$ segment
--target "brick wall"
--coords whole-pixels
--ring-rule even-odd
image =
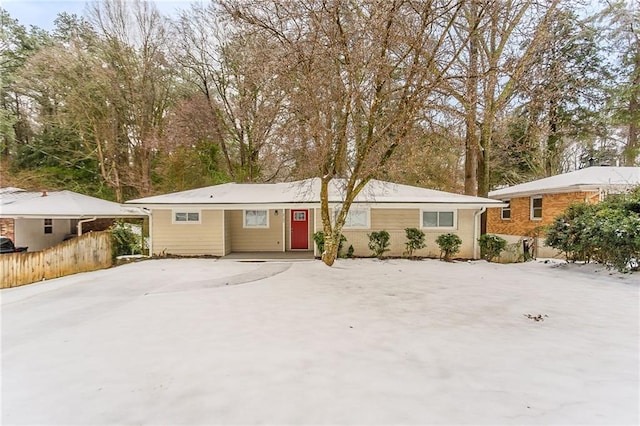
[[[501,234],[523,236],[532,236],[535,232],[536,228],[548,225],[553,222],[553,219],[564,211],[570,204],[583,202],[596,203],[600,200],[598,192],[574,192],[570,193],[548,194],[542,194],[542,216],[541,220],[532,220],[530,216],[530,197],[511,198],[511,218],[508,220],[501,220],[501,208],[491,208],[487,209],[487,233],[494,234]]]
[[[14,219],[10,218],[2,218],[0,221],[0,235],[10,238],[11,240],[15,242],[15,224]]]

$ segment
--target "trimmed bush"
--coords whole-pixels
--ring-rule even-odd
[[[500,256],[501,252],[505,250],[507,246],[507,241],[499,236],[491,234],[483,234],[478,240],[481,250],[481,254],[484,259],[490,262],[496,257]]]
[[[452,256],[459,252],[462,241],[455,233],[450,233],[439,235],[436,241],[441,251],[440,255],[440,259],[447,261],[451,261]]]
[[[414,251],[426,247],[425,240],[425,236],[424,232],[416,228],[405,228],[406,235],[407,241],[405,244],[406,250],[405,254],[409,257],[412,257]]]
[[[547,228],[547,237],[544,245],[555,248],[565,253],[567,261],[588,261],[595,260],[623,272],[638,270],[640,266],[640,187],[628,194],[611,196],[603,202],[596,205],[580,204],[572,205]]]
[[[379,258],[382,258],[385,252],[389,251],[390,239],[390,235],[387,231],[383,230],[382,231],[374,232],[368,234],[369,240],[368,246],[375,256]]]

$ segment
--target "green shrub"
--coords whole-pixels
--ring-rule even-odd
[[[354,249],[353,245],[350,245],[347,250],[346,257],[351,259],[352,258],[354,257]]]
[[[596,205],[580,204],[572,205],[562,214],[554,219],[554,221],[547,229],[546,245],[564,252],[568,261],[588,261],[595,260],[622,272],[640,269],[640,187],[628,194],[611,196],[603,202]]]
[[[439,235],[436,241],[441,251],[440,258],[446,261],[451,261],[452,256],[459,252],[462,241],[456,234],[450,233]]]
[[[590,261],[597,252],[596,241],[594,233],[597,227],[595,218],[596,206],[583,203],[570,205],[565,212],[554,219],[553,223],[547,227],[545,245],[552,247],[561,251],[565,254],[567,261]]]
[[[316,244],[319,253],[322,254],[324,251],[324,232],[322,231],[318,231],[313,234],[313,239]],[[338,249],[338,254],[340,254],[343,247],[344,242],[348,241],[347,240],[345,236],[341,235],[339,244]]]
[[[409,257],[412,257],[414,251],[426,247],[425,240],[425,236],[424,232],[416,228],[405,228],[406,235],[407,241],[405,244],[406,250],[405,254]]]
[[[481,250],[481,254],[484,259],[490,262],[496,257],[500,256],[501,252],[505,250],[507,246],[507,241],[499,236],[491,234],[483,234],[478,240]]]
[[[118,221],[112,226],[111,231],[113,242],[113,255],[114,257],[126,255],[134,255],[142,253],[141,240],[142,240],[141,236],[133,232],[130,224],[125,223]]]
[[[390,235],[387,231],[383,230],[382,231],[374,232],[368,234],[369,240],[368,246],[375,256],[379,258],[382,258],[385,252],[390,250],[388,248],[390,244]]]

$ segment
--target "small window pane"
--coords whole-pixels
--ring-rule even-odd
[[[52,234],[53,232],[53,220],[51,219],[44,219],[44,234]]]
[[[453,212],[439,212],[439,227],[453,227],[454,225],[454,216]]]
[[[345,227],[367,227],[367,210],[350,210],[347,215],[345,222]]]
[[[438,212],[423,212],[423,227],[437,227],[438,225]]]
[[[294,221],[306,221],[306,212],[294,212]]]
[[[187,213],[187,220],[190,221],[199,221],[199,213],[195,212],[193,213]]]
[[[542,206],[542,198],[534,198],[533,200],[533,204],[534,208],[541,208]]]
[[[183,221],[181,222],[187,221],[187,213],[175,213],[175,220],[176,222]]]
[[[267,210],[246,210],[245,213],[245,227],[267,227]]]
[[[503,203],[505,203],[509,205],[507,207],[503,207],[501,211],[501,217],[503,220],[510,219],[511,215],[509,214],[511,213],[510,206],[510,200],[503,200]]]

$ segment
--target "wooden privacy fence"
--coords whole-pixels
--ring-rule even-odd
[[[112,237],[109,231],[102,232],[92,232],[67,241],[39,252],[14,253],[0,255],[0,288],[14,287],[47,279],[51,279],[81,272],[85,272],[112,267]]]

